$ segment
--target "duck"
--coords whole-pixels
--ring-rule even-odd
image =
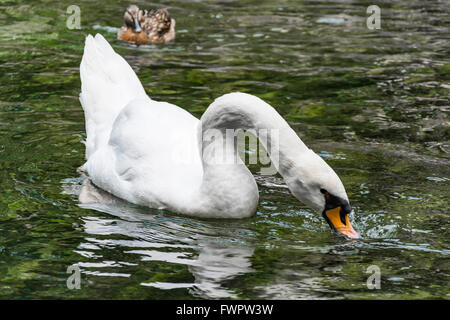
[[[255,178],[233,148],[219,138],[232,130],[265,130],[272,133],[258,137],[293,196],[322,216],[335,233],[351,239],[360,238],[360,234],[352,227],[348,215],[351,209],[344,185],[333,169],[318,155],[305,144],[276,109],[255,95],[238,92],[228,93],[216,98],[199,119],[184,109],[171,103],[155,100],[148,96],[134,71],[124,58],[117,54],[105,38],[99,34],[87,36],[80,66],[81,87],[80,100],[85,115],[86,137],[86,162],[79,168],[95,186],[119,198],[140,206],[171,211],[178,214],[201,218],[230,219],[250,218],[255,215],[259,201],[259,193]],[[226,158],[234,161],[219,161]]]
[[[146,44],[167,43],[175,39],[175,20],[171,18],[167,9],[166,8],[155,10],[141,10],[137,5],[131,5],[125,10],[124,17],[124,24],[119,30],[117,36],[118,39],[139,45]]]

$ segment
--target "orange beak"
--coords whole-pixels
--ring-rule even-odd
[[[347,214],[342,217],[340,213],[342,209],[340,206],[333,209],[327,210],[324,213],[324,215],[333,229],[351,239],[357,239],[361,238],[360,234],[356,231],[354,229],[351,225]]]

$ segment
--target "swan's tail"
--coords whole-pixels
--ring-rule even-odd
[[[146,96],[145,92],[140,82],[135,73],[129,65],[120,55],[116,54],[108,42],[98,33],[95,38],[90,35],[86,37],[84,52],[80,67],[81,86],[80,101],[84,110],[85,115],[87,139],[86,140],[86,160],[102,145],[107,144],[113,123],[118,114],[125,105],[132,100],[140,96]]]

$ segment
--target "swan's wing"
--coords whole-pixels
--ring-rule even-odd
[[[98,33],[95,38],[90,35],[87,36],[83,56],[80,67],[80,72],[82,88],[80,95],[80,101],[85,112],[86,130],[87,134],[86,149],[86,160],[98,149],[106,144],[109,138],[113,122],[125,105],[135,98],[141,96],[147,96],[140,82],[135,73],[129,65],[120,55],[116,54],[108,42]]]
[[[148,98],[140,98],[132,101],[120,112],[113,126],[108,144],[97,151],[87,162],[84,167],[94,183],[101,188],[121,198],[131,202],[152,207],[166,207],[175,208],[189,203],[189,193],[200,186],[202,179],[202,166],[198,147],[197,134],[198,120],[186,111],[174,105],[168,103],[155,101]]]

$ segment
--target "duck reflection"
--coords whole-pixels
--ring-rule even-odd
[[[185,282],[146,281],[139,284],[164,290],[187,288],[192,295],[207,298],[236,298],[237,296],[233,289],[225,287],[228,281],[240,275],[253,271],[250,259],[255,251],[251,245],[252,233],[242,221],[228,221],[202,220],[174,215],[135,206],[115,197],[94,186],[86,177],[81,183],[67,183],[63,185],[64,193],[78,195],[81,207],[108,213],[112,217],[88,216],[82,218],[84,230],[88,235],[85,243],[79,244],[77,252],[87,258],[95,260],[91,263],[79,263],[86,274],[106,276],[105,272],[98,272],[98,268],[103,267],[109,271],[113,267],[129,266],[126,268],[139,268],[143,264],[156,261],[177,265],[185,265],[194,278]],[[119,258],[131,261],[103,261],[99,264],[104,249],[123,250]],[[132,277],[132,273],[124,273],[110,272],[110,276]],[[135,254],[140,258],[137,265]]]

